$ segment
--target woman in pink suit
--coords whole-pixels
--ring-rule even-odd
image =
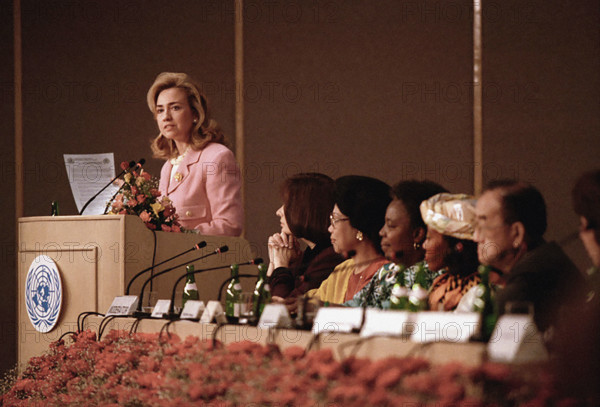
[[[180,224],[189,229],[197,229],[201,234],[214,235],[239,236],[242,232],[243,218],[243,209],[241,199],[241,177],[239,167],[232,152],[225,146],[224,136],[218,124],[209,115],[206,99],[192,79],[186,74],[165,72],[158,75],[147,95],[148,106],[155,116],[160,133],[154,140],[151,146],[155,157],[167,160],[162,168],[159,188],[161,192],[172,200],[179,216]]]

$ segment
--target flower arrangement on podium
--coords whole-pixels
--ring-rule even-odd
[[[134,170],[125,174],[123,179],[123,183],[119,191],[114,197],[110,203],[110,208],[108,214],[126,214],[138,216],[145,224],[149,229],[170,232],[181,232],[183,228],[178,221],[178,216],[171,200],[167,196],[162,196],[158,188],[158,180],[143,169],[143,168],[138,171]],[[120,165],[125,171],[128,167],[128,163],[124,162]]]

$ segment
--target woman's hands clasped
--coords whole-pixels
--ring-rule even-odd
[[[294,236],[283,233],[276,233],[268,238],[268,247],[270,263],[269,272],[279,267],[289,267],[292,262],[298,258],[301,254],[298,241]]]

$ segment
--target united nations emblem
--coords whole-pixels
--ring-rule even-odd
[[[25,297],[27,314],[31,322],[37,331],[44,333],[51,331],[57,323],[60,313],[62,301],[62,285],[60,276],[55,262],[49,257],[45,255],[40,255],[34,259],[30,266],[25,283]]]

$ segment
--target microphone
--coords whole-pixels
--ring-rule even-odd
[[[179,277],[176,281],[173,286],[170,306],[168,314],[168,318],[176,319],[179,315],[174,313],[174,302],[177,285],[185,278],[187,277],[188,273],[186,273]],[[232,266],[227,265],[225,266],[221,266],[204,269],[194,271],[194,272],[188,274],[198,274],[203,272],[229,268]],[[246,265],[259,264],[263,263],[263,258],[255,258],[255,259],[242,263],[236,263],[239,265]]]
[[[146,160],[143,158],[142,158],[137,162],[139,163],[135,164],[134,163],[135,167],[134,169],[138,169],[142,167],[145,163]]]
[[[117,179],[123,175],[123,174],[136,165],[134,161],[130,161],[128,166],[127,168],[122,170],[117,176],[110,180],[108,184],[107,184],[99,191],[87,201],[79,213],[79,215],[82,215],[85,210],[90,203],[101,193]]]
[[[210,253],[202,256],[191,261],[185,262],[162,271],[152,276],[145,281],[140,292],[140,301],[138,301],[138,314],[140,314],[141,310],[143,295],[146,285],[155,278],[175,269],[197,261],[216,254],[223,253],[227,252],[229,249],[227,245],[224,245]]]
[[[107,203],[104,212],[106,215],[112,203],[123,187],[122,183],[119,188],[113,195],[109,201]],[[142,166],[145,162],[145,158],[141,158],[137,164],[133,161],[130,162],[130,165],[128,169],[130,169],[133,167],[134,170],[142,167]]]
[[[133,282],[140,276],[146,272],[165,263],[190,252],[194,250],[198,250],[205,247],[207,245],[206,241],[201,241],[195,245],[191,248],[183,252],[169,258],[159,263],[149,267],[142,270],[132,277],[127,286],[126,290],[125,295],[129,295],[130,289]],[[140,300],[141,302],[141,297]]]

